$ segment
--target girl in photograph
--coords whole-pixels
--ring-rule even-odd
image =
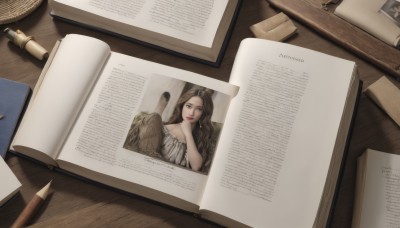
[[[213,111],[213,104],[210,92],[204,89],[191,89],[181,96],[169,121],[163,125],[163,139],[161,147],[161,153],[164,159],[170,162],[184,166],[200,172],[206,162],[210,158],[210,154],[213,149],[213,140],[212,138],[214,130],[213,126],[211,122],[211,118]]]
[[[214,129],[211,119],[213,111],[212,91],[201,88],[195,88],[187,91],[180,97],[176,105],[173,113],[167,122],[162,122],[161,117],[164,109],[169,101],[170,95],[168,92],[164,92],[161,97],[154,113],[141,113],[134,118],[132,125],[125,143],[124,148],[167,161],[200,172],[207,173],[210,166],[216,139],[215,140]]]

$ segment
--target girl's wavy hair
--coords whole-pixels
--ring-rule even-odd
[[[193,134],[196,145],[199,151],[203,158],[203,164],[208,163],[211,158],[211,154],[213,153],[215,143],[213,138],[214,134],[214,128],[211,119],[213,112],[214,107],[212,99],[212,91],[204,88],[195,88],[189,90],[180,97],[176,105],[173,113],[167,124],[174,124],[183,122],[182,114],[182,110],[185,103],[192,97],[197,96],[201,98],[203,102],[203,112],[198,122],[193,130]],[[204,170],[204,164],[202,168]]]

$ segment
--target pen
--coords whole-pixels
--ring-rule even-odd
[[[47,185],[37,192],[31,200],[26,206],[13,224],[11,228],[17,228],[24,227],[29,221],[40,207],[41,205],[45,200],[49,192],[50,186],[52,181],[50,181]]]

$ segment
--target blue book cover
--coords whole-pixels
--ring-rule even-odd
[[[25,102],[29,99],[30,93],[30,89],[29,85],[22,83],[5,79],[0,77],[0,156],[4,158],[9,147],[22,113],[25,107]]]

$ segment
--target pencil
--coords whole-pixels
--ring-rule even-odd
[[[49,183],[36,193],[29,203],[26,206],[18,217],[15,221],[12,226],[12,228],[18,228],[23,227],[27,225],[29,221],[37,211],[45,200],[49,192],[50,186],[52,181],[49,182]]]

